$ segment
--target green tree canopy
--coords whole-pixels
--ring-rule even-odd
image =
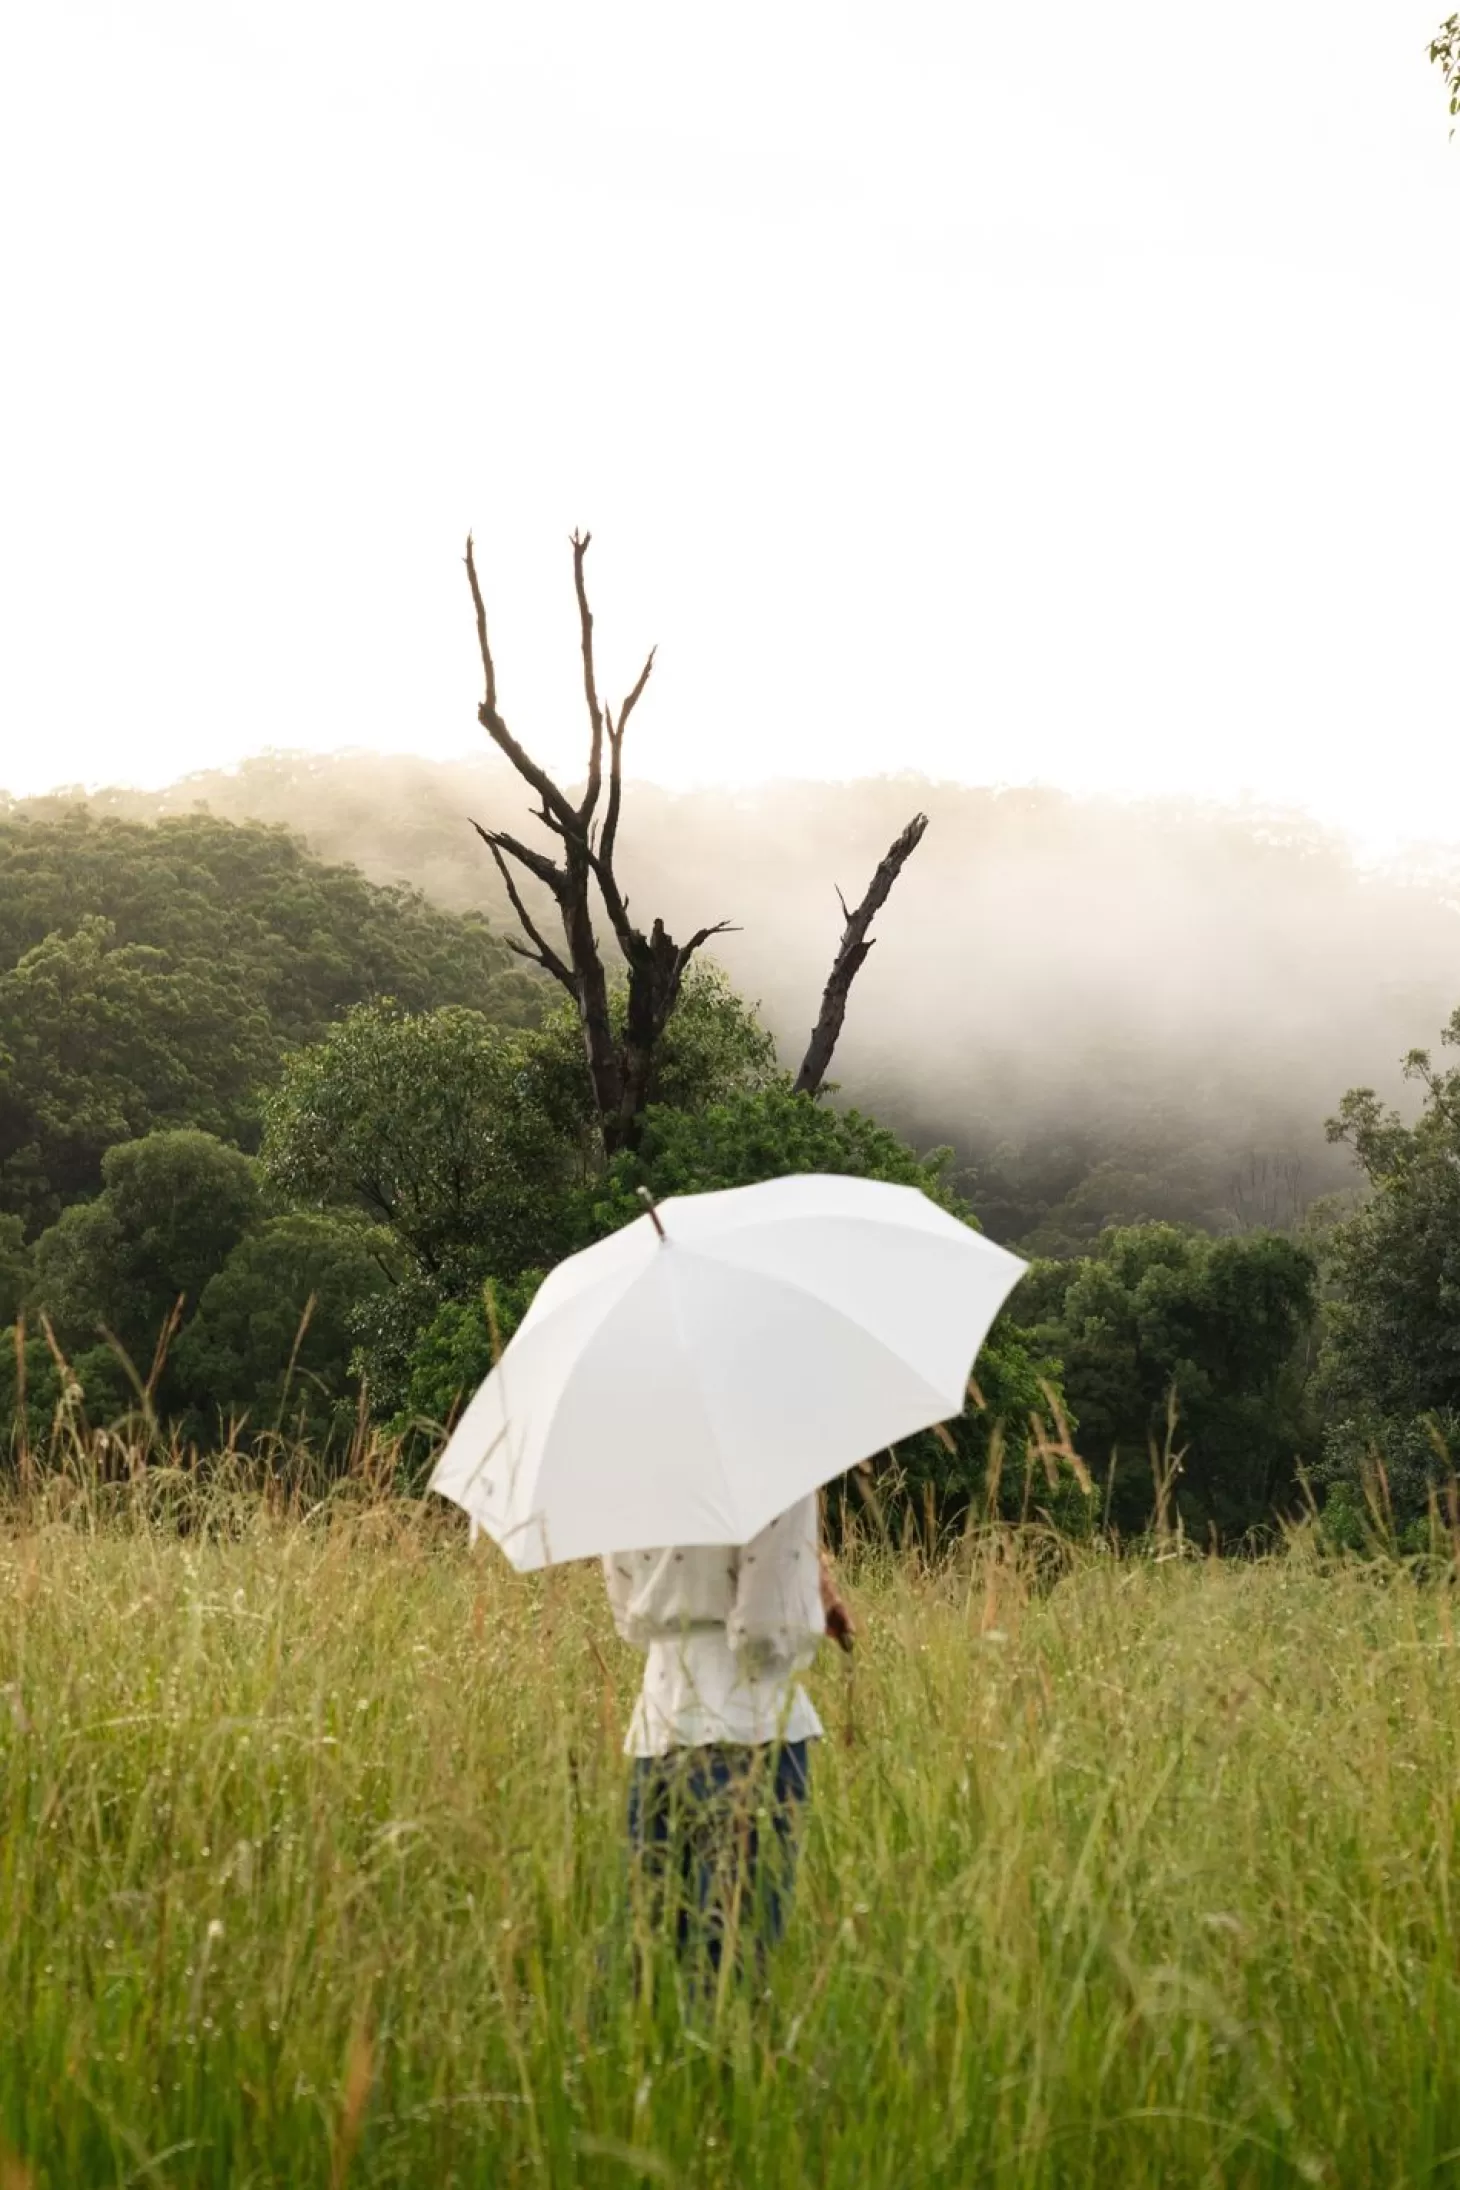
[[[23,1224],[18,1217],[0,1214],[0,1331],[16,1321],[29,1290],[32,1271],[32,1258],[25,1245]]]
[[[461,1008],[414,1015],[381,1004],[353,1009],[320,1043],[290,1059],[268,1107],[263,1159],[278,1192],[309,1207],[353,1207],[370,1216],[388,1238],[389,1287],[362,1303],[357,1325],[373,1399],[389,1414],[409,1408],[415,1350],[443,1305],[476,1299],[488,1277],[506,1284],[547,1266],[594,1234],[590,1205],[601,1161],[593,1099],[572,1009],[556,1006],[536,1031],[509,1030]],[[693,1113],[718,1095],[759,1086],[775,1071],[772,1045],[752,1013],[714,967],[692,967],[658,1055],[659,1085]]]
[[[782,1078],[768,1087],[732,1090],[723,1098],[690,1112],[661,1105],[650,1112],[640,1150],[616,1157],[591,1198],[591,1231],[598,1237],[642,1212],[641,1187],[658,1199],[739,1186],[793,1173],[828,1173],[866,1177],[916,1187],[968,1219],[970,1215],[946,1181],[947,1151],[920,1158],[894,1132],[854,1110],[842,1110],[794,1092]]]
[[[31,1304],[48,1317],[63,1347],[93,1346],[103,1330],[112,1334],[144,1372],[178,1300],[195,1309],[206,1286],[259,1215],[260,1190],[255,1161],[210,1135],[194,1129],[165,1130],[110,1148],[102,1160],[103,1190],[94,1200],[74,1205],[36,1242]]]
[[[176,1345],[170,1366],[177,1390],[188,1410],[199,1442],[216,1442],[244,1426],[255,1433],[275,1429],[322,1452],[347,1441],[356,1418],[357,1391],[350,1369],[359,1311],[387,1282],[366,1227],[338,1214],[297,1212],[273,1217],[242,1237],[203,1289],[198,1311]]]
[[[541,1098],[535,1040],[459,1006],[416,1015],[385,1004],[357,1006],[317,1044],[292,1056],[267,1104],[263,1161],[278,1190],[300,1204],[356,1206],[392,1231],[405,1253],[429,1275],[448,1284],[458,1271],[520,1268],[562,1237],[564,1195],[573,1178],[572,1152]]]
[[[625,887],[682,933],[711,910],[731,916],[742,931],[719,946],[728,970],[791,1056],[799,1056],[839,923],[830,883],[856,884],[916,802],[932,820],[866,971],[837,1054],[836,1076],[849,1100],[919,1147],[951,1142],[959,1168],[977,1174],[976,1204],[990,1235],[1036,1254],[1088,1253],[1104,1227],[1158,1219],[1212,1230],[1296,1229],[1307,1204],[1348,1184],[1343,1150],[1325,1145],[1322,1122],[1339,1089],[1380,1076],[1453,1003],[1455,858],[1441,849],[1386,873],[1360,867],[1345,844],[1293,813],[926,783],[895,775],[857,783],[785,783],[729,800],[718,790],[669,795],[636,785],[632,832],[624,839]],[[441,906],[485,911],[500,932],[515,922],[498,870],[462,817],[472,813],[521,832],[528,804],[508,765],[484,751],[469,762],[436,763],[400,755],[271,753],[158,790],[97,792],[91,812],[188,819],[205,798],[217,814],[287,823],[329,861],[353,860],[380,882],[413,882]],[[506,1010],[465,993],[422,995],[387,984],[413,1010],[458,1000],[505,1021]],[[552,897],[524,877],[523,898],[545,936],[557,934]],[[37,821],[64,818],[63,802],[36,799],[13,809]],[[519,973],[538,1005],[556,989]],[[1269,1174],[1252,1208],[1253,1162]]]
[[[39,1439],[71,1391],[93,1426],[104,1426],[137,1406],[136,1380],[148,1379],[159,1339],[180,1297],[184,1315],[151,1391],[155,1413],[206,1449],[278,1432],[338,1453],[354,1424],[359,1391],[351,1368],[356,1325],[368,1302],[386,1286],[381,1235],[352,1212],[269,1214],[254,1159],[200,1131],[162,1131],[107,1151],[102,1193],[67,1211],[36,1245],[27,1286],[33,1333],[22,1352],[28,1431]],[[0,1349],[0,1409],[20,1407],[13,1330]],[[36,1327],[43,1315],[63,1351],[66,1372]]]
[[[1316,1274],[1311,1254],[1289,1238],[1263,1233],[1216,1239],[1169,1225],[1147,1224],[1107,1230],[1091,1257],[1036,1265],[1012,1303],[1038,1341],[1059,1357],[1085,1455],[1097,1473],[1112,1463],[1112,1519],[1129,1530],[1142,1528],[1152,1509],[1151,1447],[1165,1448],[1171,1393],[1179,1410],[1176,1443],[1186,1452],[1176,1487],[1178,1505],[1191,1528],[1237,1535],[1270,1521],[1292,1493],[1296,1468],[1312,1442],[1297,1351],[1314,1313]]]
[[[1328,1128],[1331,1139],[1349,1145],[1370,1189],[1363,1207],[1328,1236],[1328,1271],[1333,1297],[1327,1308],[1322,1373],[1328,1415],[1324,1473],[1358,1505],[1362,1476],[1373,1455],[1384,1461],[1395,1522],[1401,1527],[1421,1519],[1431,1482],[1448,1477],[1453,1462],[1460,1462],[1460,1067],[1437,1066],[1429,1051],[1415,1049],[1406,1060],[1406,1074],[1422,1091],[1421,1113],[1409,1124],[1366,1087],[1349,1091]],[[1441,1034],[1446,1047],[1460,1046],[1459,1009]]]
[[[372,995],[390,995],[410,1009],[457,1001],[485,1009],[513,960],[479,915],[439,911],[415,889],[371,883],[350,865],[326,863],[286,828],[198,813],[146,824],[94,817],[80,806],[53,820],[0,819],[0,965],[11,965],[52,933],[71,934],[89,916],[109,921],[117,946],[142,945],[168,953],[171,960],[230,966],[250,987],[273,1027],[287,1040],[306,1039],[348,1005]],[[535,996],[544,984],[519,973]]]
[[[693,1113],[733,1093],[768,1087],[780,1079],[773,1038],[760,1022],[754,1008],[738,995],[723,970],[711,960],[697,960],[685,971],[676,1008],[655,1051],[650,1097],[655,1105]],[[544,1014],[531,1047],[534,1097],[560,1133],[579,1150],[579,1169],[585,1177],[602,1167],[602,1143],[597,1131],[597,1112],[576,1013],[570,1001],[558,998]],[[609,992],[610,1022],[616,1033],[627,1013],[627,990],[621,983]]]
[[[146,1133],[152,1125],[191,1125],[232,1139],[247,1130],[251,1091],[272,1069],[276,1048],[266,1016],[235,969],[192,961],[174,965],[165,952],[144,944],[120,944],[106,919],[87,914],[72,934],[49,934],[0,977],[0,1202],[34,1222],[52,1216],[98,1186],[104,1150]]]
[[[340,1012],[365,999],[391,995],[406,1009],[458,1003],[519,1024],[536,1019],[546,984],[517,970],[480,917],[443,914],[412,890],[374,886],[349,867],[328,866],[285,830],[194,815],[145,826],[73,810],[51,820],[0,819],[0,1210],[22,1215],[32,1233],[99,1185],[103,1150],[160,1126],[193,1126],[248,1145],[256,1137],[258,1100],[289,1048],[316,1037]]]
[[[1428,1051],[1415,1050],[1406,1061],[1406,1073],[1424,1090],[1421,1114],[1410,1125],[1366,1088],[1349,1091],[1329,1127],[1330,1137],[1350,1146],[1371,1190],[1365,1206],[1331,1236],[1332,1273],[1339,1297],[1330,1314],[1327,1355],[1328,1388],[1345,1410],[1367,1408],[1387,1417],[1415,1414],[1438,1408],[1460,1409],[1460,1067],[1437,1069]],[[1460,1045],[1459,1009],[1441,1035],[1445,1046]]]

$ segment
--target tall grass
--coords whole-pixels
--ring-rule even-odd
[[[1460,1674],[1449,1589],[1385,1564],[1330,1566],[1305,1539],[1268,1561],[1130,1558],[975,1533],[934,1561],[862,1551],[850,1571],[862,1632],[852,1693],[837,1662],[813,1681],[826,1722],[794,1918],[763,1999],[737,1993],[686,2016],[665,1979],[635,1992],[623,1850],[621,1737],[638,1670],[613,1637],[592,1572],[519,1579],[441,1513],[348,1491],[286,1510],[164,1470],[32,1494],[0,1538],[0,2185],[566,2185],[885,2186],[1428,2185],[1460,2182],[1460,1937],[1453,1895],[1460,1793]]]

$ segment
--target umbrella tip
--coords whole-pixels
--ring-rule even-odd
[[[667,1238],[664,1227],[658,1213],[654,1197],[647,1186],[641,1184],[636,1190],[638,1196],[643,1202],[661,1242],[665,1242]]]

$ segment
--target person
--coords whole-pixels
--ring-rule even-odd
[[[800,1827],[809,1795],[809,1751],[824,1729],[798,1677],[810,1665],[825,1634],[850,1650],[854,1627],[820,1546],[818,1502],[814,1493],[777,1518],[744,1547],[686,1547],[610,1555],[603,1562],[610,1605],[619,1635],[647,1653],[644,1679],[624,1744],[632,1764],[628,1824],[639,1913],[655,1929],[671,1914],[679,1954],[719,1975],[728,1941],[751,1937],[758,1964],[783,1932],[795,1870]]]

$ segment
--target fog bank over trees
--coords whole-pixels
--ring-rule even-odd
[[[878,924],[878,945],[860,977],[835,1066],[844,1101],[867,1106],[921,1144],[952,1143],[982,1218],[994,1235],[1059,1252],[1089,1240],[1104,1223],[1160,1216],[1220,1230],[1299,1223],[1313,1199],[1353,1185],[1348,1152],[1326,1145],[1322,1122],[1356,1083],[1401,1098],[1399,1060],[1447,1019],[1460,998],[1460,850],[1433,852],[1404,871],[1364,871],[1345,843],[1299,816],[1166,802],[1124,803],[1043,790],[989,790],[892,777],[844,784],[776,783],[752,792],[667,793],[635,781],[626,805],[619,861],[634,902],[678,931],[723,918],[739,924],[715,949],[738,988],[759,1002],[788,1063],[800,1056],[841,925],[836,886],[853,900],[910,812],[926,809],[932,825]],[[143,820],[204,805],[223,817],[288,823],[329,860],[354,862],[373,880],[412,882],[448,910],[483,910],[502,933],[514,926],[502,886],[470,819],[532,833],[520,785],[496,758],[449,763],[346,753],[327,756],[264,754],[235,772],[201,772],[158,793],[106,790],[87,799],[93,809]],[[55,814],[80,794],[8,803],[14,814]]]

